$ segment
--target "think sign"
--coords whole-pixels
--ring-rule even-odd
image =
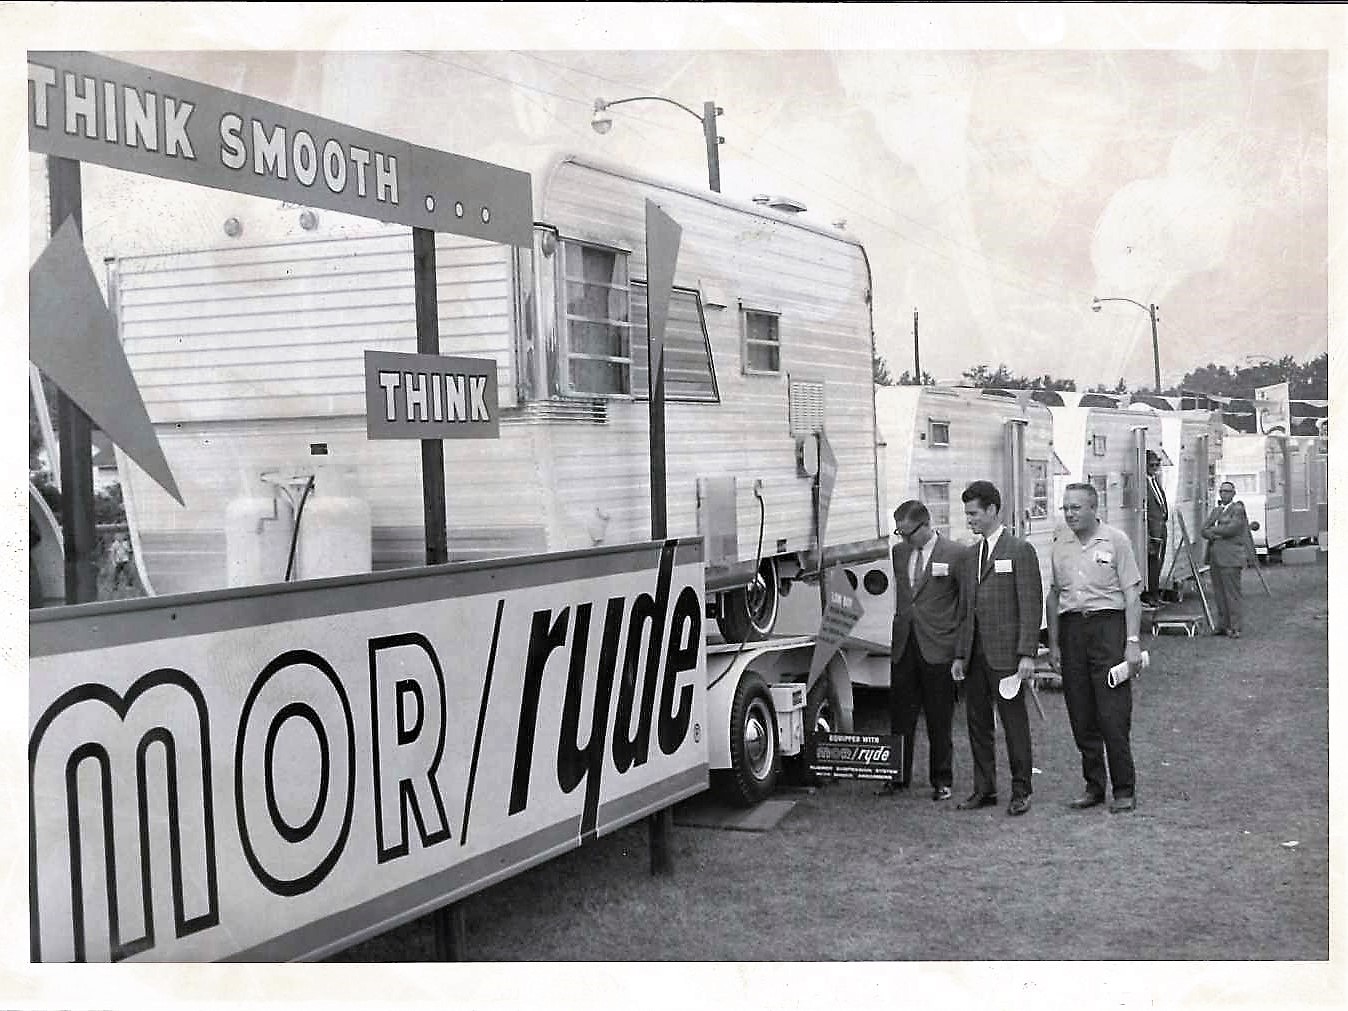
[[[424,354],[365,351],[367,434],[370,439],[499,438],[497,364],[494,360]]]
[[[532,242],[532,204],[529,174],[397,140],[251,97],[86,52],[32,52],[28,59],[28,132],[31,151],[179,181],[520,246]]]
[[[419,568],[267,587],[48,609],[30,612],[29,757],[30,951],[33,961],[282,961],[318,957],[428,912],[707,788],[703,562],[701,540],[670,541],[540,556]]]

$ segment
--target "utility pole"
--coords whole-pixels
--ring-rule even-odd
[[[913,339],[914,361],[914,376],[916,385],[922,385],[922,375],[920,367],[919,340],[919,315],[918,310],[915,306],[913,313]]]
[[[710,190],[720,193],[719,145],[723,139],[718,136],[717,115],[723,111],[718,109],[714,101],[704,102],[704,113],[701,117],[706,141],[709,185]]]
[[[1150,303],[1149,310],[1152,334],[1154,367],[1155,390],[1158,396],[1161,391],[1161,375],[1159,361],[1159,347],[1157,331],[1157,316],[1158,306]]]

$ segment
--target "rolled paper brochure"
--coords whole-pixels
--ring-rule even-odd
[[[1109,687],[1114,688],[1133,677],[1126,659],[1110,669],[1107,676],[1107,683]],[[1143,650],[1140,655],[1139,670],[1149,668],[1149,651]]]

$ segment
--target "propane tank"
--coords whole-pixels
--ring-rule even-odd
[[[352,468],[325,464],[315,466],[314,484],[299,520],[300,527],[297,550],[295,579],[310,579],[367,572],[372,569],[372,531],[370,505],[360,496]]]
[[[225,527],[227,575],[227,586],[232,587],[283,582],[293,528],[293,510],[287,498],[273,486],[264,485],[231,500],[226,506]]]

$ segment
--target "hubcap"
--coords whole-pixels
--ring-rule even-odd
[[[761,780],[766,778],[772,766],[774,746],[773,741],[773,732],[770,724],[771,714],[761,700],[756,699],[751,704],[746,714],[744,732],[745,751],[750,771],[755,779]]]

